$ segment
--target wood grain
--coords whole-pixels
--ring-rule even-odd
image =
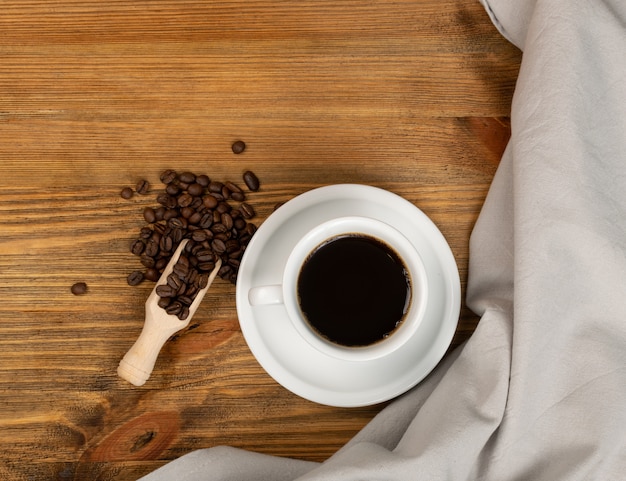
[[[255,361],[240,334],[232,284],[216,281],[189,327],[167,343],[147,384],[138,389],[116,377],[116,365],[142,329],[144,302],[152,286],[128,287],[125,276],[140,265],[128,248],[143,224],[142,207],[153,205],[160,172],[167,168],[205,173],[217,179],[239,181],[245,169],[256,171],[263,187],[250,197],[261,224],[276,204],[320,185],[345,182],[365,183],[395,191],[422,209],[436,222],[452,246],[465,288],[469,236],[509,135],[508,115],[521,55],[497,33],[478,1],[455,0],[307,1],[34,1],[5,1],[0,7],[0,311],[0,471],[1,479],[132,480],[191,450],[224,444],[276,455],[323,461],[345,443],[384,406],[344,409],[321,406],[299,398],[276,384]],[[464,306],[453,346],[470,337],[477,318]],[[145,177],[154,185],[151,194],[122,200],[120,190]],[[84,296],[71,295],[70,286],[80,280],[90,286]],[[238,138],[247,142],[246,152],[234,156],[229,145]]]

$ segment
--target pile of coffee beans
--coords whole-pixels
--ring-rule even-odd
[[[171,315],[175,315],[181,320],[185,320],[189,315],[191,306],[199,291],[208,285],[209,274],[215,267],[215,256],[211,254],[211,259],[208,263],[213,265],[207,265],[200,267],[201,259],[203,255],[200,251],[205,250],[204,248],[200,249],[194,254],[194,248],[192,243],[187,243],[184,248],[174,266],[172,271],[168,276],[165,284],[157,286],[156,292],[159,297],[158,305]],[[196,264],[194,260],[200,260]]]
[[[217,259],[221,258],[222,264],[217,274],[220,278],[236,283],[240,262],[244,252],[257,227],[251,220],[256,214],[254,208],[246,200],[246,192],[233,181],[216,181],[203,174],[165,170],[159,177],[165,188],[156,196],[157,206],[144,208],[143,215],[147,225],[141,228],[138,238],[132,242],[130,249],[139,259],[144,268],[131,273],[127,279],[128,285],[137,285],[145,280],[157,281],[182,240],[189,239],[166,285],[158,287],[157,292],[160,297],[159,305],[169,313],[186,320],[190,306],[199,290],[206,285],[209,275],[216,266]],[[251,192],[259,189],[258,177],[248,170],[242,179]],[[142,186],[145,194],[148,184],[140,180]]]

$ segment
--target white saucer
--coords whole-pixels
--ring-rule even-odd
[[[355,184],[341,184],[318,188],[298,196],[286,203],[267,218],[254,235],[241,262],[236,289],[236,301],[240,326],[250,349],[260,364],[278,383],[299,396],[321,404],[343,407],[366,406],[389,400],[405,392],[417,384],[439,363],[449,346],[457,326],[460,309],[460,281],[457,265],[447,242],[435,224],[418,208],[398,195],[375,187]],[[247,293],[251,287],[281,283],[283,270],[290,251],[303,235],[318,224],[337,217],[354,215],[371,217],[389,223],[404,234],[419,251],[425,265],[429,286],[429,296],[425,316],[415,336],[401,348],[387,356],[376,360],[353,362],[340,360],[320,353],[301,337],[287,316],[284,305],[250,306]]]

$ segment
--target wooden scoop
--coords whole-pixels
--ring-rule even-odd
[[[216,276],[221,266],[221,258],[217,261],[215,267],[209,276],[207,286],[199,291],[189,309],[189,315],[185,320],[181,320],[175,315],[171,315],[158,305],[159,296],[156,292],[157,287],[167,283],[167,278],[171,273],[187,242],[186,238],[180,244],[172,257],[145,303],[145,322],[142,330],[137,340],[120,362],[117,371],[119,376],[137,387],[144,384],[150,376],[159,353],[166,341],[176,332],[186,327],[195,313],[203,298]]]

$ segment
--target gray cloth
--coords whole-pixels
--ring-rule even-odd
[[[531,480],[535,481],[584,480],[618,481],[626,479],[626,166],[626,8],[625,0],[481,0],[500,32],[525,52],[512,105],[512,136],[470,240],[470,267],[467,304],[482,317],[475,332],[467,342],[444,360],[425,381],[387,407],[338,453],[322,464],[277,458],[223,447],[192,452],[145,477],[143,481],[255,480],[407,480]]]

